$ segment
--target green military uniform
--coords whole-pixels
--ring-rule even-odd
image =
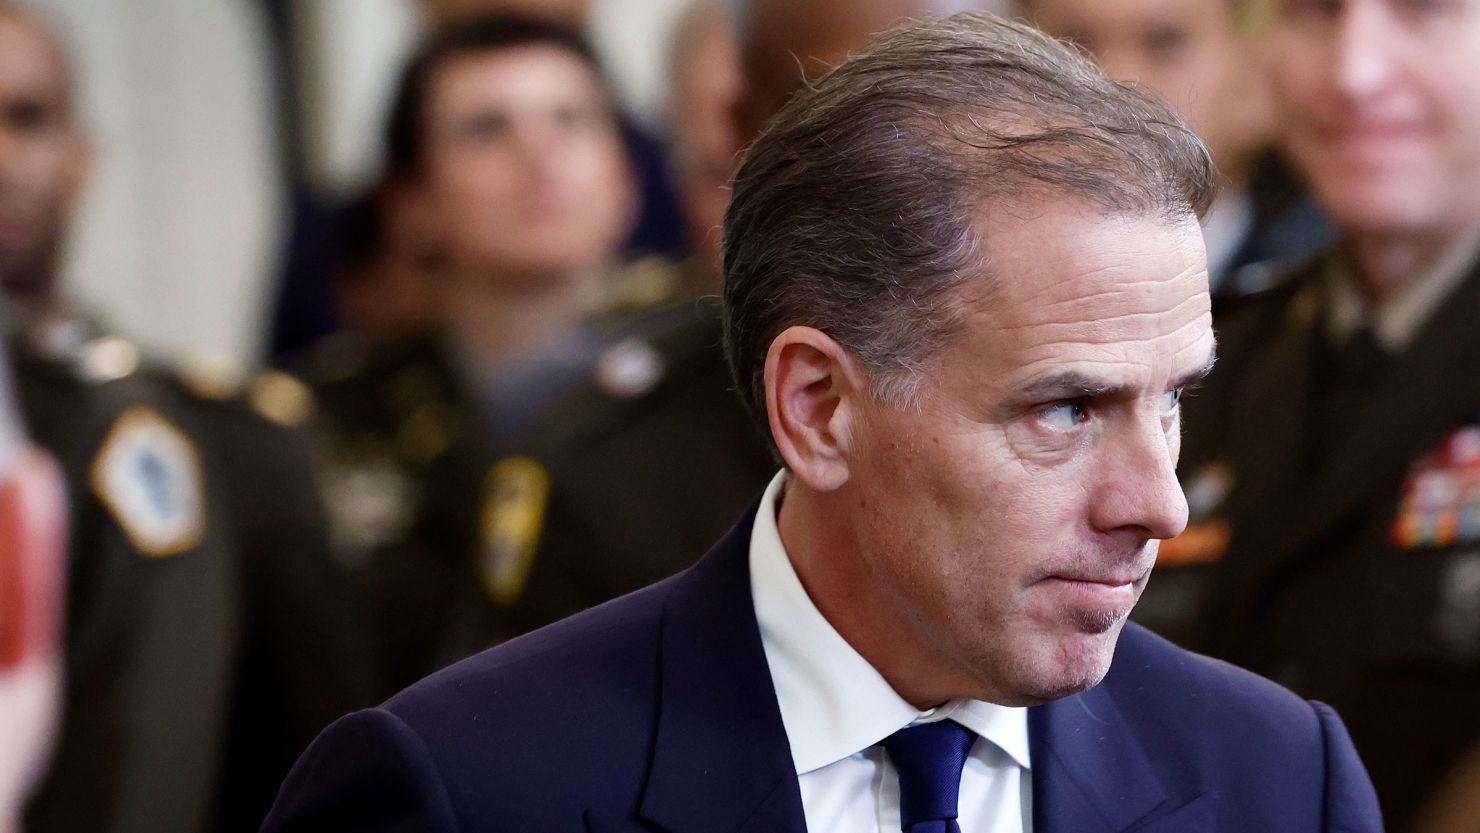
[[[1393,829],[1404,830],[1419,803],[1463,751],[1480,740],[1480,372],[1480,271],[1467,249],[1446,277],[1423,282],[1430,311],[1410,322],[1406,343],[1394,347],[1351,315],[1340,328],[1343,293],[1326,260],[1317,261],[1276,290],[1242,300],[1220,320],[1220,362],[1204,393],[1187,402],[1182,470],[1192,516],[1187,533],[1164,544],[1163,557],[1135,616],[1192,646],[1229,659],[1336,707],[1346,721],[1378,788]]]
[[[240,615],[236,560],[220,481],[206,476],[219,467],[212,448],[198,441],[205,432],[192,402],[152,372],[137,368],[130,346],[116,340],[90,339],[52,350],[21,337],[10,346],[19,398],[30,436],[57,458],[68,476],[71,512],[65,701],[60,736],[49,774],[27,812],[27,831],[191,831],[208,829],[229,708]]]
[[[379,669],[379,694],[388,696],[437,668],[444,642],[451,601],[464,577],[473,543],[483,474],[497,456],[441,336],[430,333],[403,343],[371,345],[352,336],[341,336],[317,349],[307,372],[319,409],[316,425],[326,504],[330,512],[337,556],[362,582],[369,607],[369,637]]]
[[[217,374],[188,373],[168,377],[192,395],[225,476],[224,489],[230,504],[230,533],[239,553],[238,579],[242,603],[241,639],[238,646],[233,703],[228,718],[213,829],[221,833],[257,831],[289,769],[318,732],[346,712],[373,704],[377,695],[369,646],[363,632],[364,606],[356,585],[331,555],[327,524],[319,497],[306,425],[314,406],[308,387],[289,375],[271,370],[239,383]]]
[[[28,831],[255,830],[297,754],[328,721],[370,699],[365,651],[356,647],[352,603],[332,569],[302,435],[259,414],[283,399],[264,390],[255,406],[232,390],[218,389],[207,395],[175,374],[141,365],[135,347],[74,320],[39,326],[14,338],[11,350],[20,402],[32,436],[60,460],[68,476],[72,510],[66,698],[59,747],[41,791],[28,810]]]
[[[488,481],[476,581],[481,597],[464,599],[463,649],[471,650],[541,626],[682,571],[713,544],[759,494],[776,468],[768,445],[743,411],[724,361],[718,303],[712,300],[679,304],[649,317],[605,352],[590,383],[582,386],[535,424],[520,445],[520,454],[496,467]]]
[[[381,693],[387,697],[466,652],[467,640],[449,635],[456,621],[459,633],[467,632],[466,615],[454,611],[476,582],[493,491],[510,487],[509,473],[520,466],[499,464],[515,445],[514,437],[552,401],[590,375],[610,344],[620,343],[638,320],[685,289],[669,262],[652,259],[635,263],[613,276],[609,301],[575,339],[578,349],[557,361],[536,363],[519,378],[479,378],[472,349],[460,349],[452,332],[433,331],[395,342],[376,342],[354,334],[335,335],[315,350],[305,371],[318,405],[317,432],[325,494],[340,559],[361,577],[369,603],[371,639],[382,670]]]

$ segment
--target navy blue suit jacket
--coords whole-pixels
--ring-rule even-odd
[[[344,831],[467,833],[562,831],[706,833],[802,833],[805,827],[799,788],[749,593],[748,545],[754,508],[700,563],[678,576],[473,657],[419,682],[380,707],[351,714],[328,728],[296,764],[265,826],[265,833]],[[1137,833],[1381,831],[1379,812],[1372,786],[1336,714],[1240,669],[1183,651],[1133,624],[1126,625],[1107,679],[1090,691],[1030,709],[1034,828],[1039,833]]]

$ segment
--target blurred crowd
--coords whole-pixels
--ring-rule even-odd
[[[256,830],[294,758],[332,718],[380,701],[440,666],[683,570],[758,496],[778,464],[742,411],[721,348],[722,226],[729,180],[748,143],[796,90],[884,29],[911,17],[980,8],[1021,16],[1088,51],[1109,75],[1167,99],[1205,140],[1220,171],[1220,193],[1203,220],[1219,345],[1218,370],[1184,405],[1183,483],[1193,519],[1169,542],[1134,617],[1182,645],[1250,668],[1340,711],[1379,789],[1390,830],[1480,831],[1480,80],[1480,0],[1028,0],[1015,9],[982,0],[686,0],[656,60],[667,87],[661,129],[634,115],[590,38],[596,22],[582,0],[426,0],[407,17],[424,21],[385,101],[377,175],[355,196],[315,192],[305,180],[280,184],[295,196],[259,363],[156,356],[138,346],[150,334],[115,332],[61,280],[70,222],[93,171],[106,160],[79,114],[75,46],[57,20],[21,1],[0,4],[0,833]]]

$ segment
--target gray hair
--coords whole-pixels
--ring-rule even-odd
[[[986,208],[1047,191],[1076,196],[1116,214],[1155,213],[1171,222],[1202,215],[1215,193],[1208,151],[1168,105],[1147,94],[1111,81],[1081,54],[1033,28],[982,13],[965,13],[892,30],[793,97],[751,148],[736,177],[724,225],[725,341],[729,366],[746,408],[765,426],[764,363],[771,341],[789,325],[813,326],[841,343],[869,374],[872,395],[893,407],[914,407],[931,362],[959,331],[965,313],[958,288],[989,270],[978,232]]]

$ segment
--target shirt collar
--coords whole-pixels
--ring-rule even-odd
[[[899,696],[884,678],[836,631],[811,601],[792,565],[780,537],[776,519],[786,480],[786,471],[778,473],[765,492],[751,533],[750,556],[752,592],[763,645],[798,775],[817,770],[869,748],[912,723],[951,719],[999,747],[1024,769],[1030,766],[1026,709],[972,700],[953,701],[923,713]]]
[[[1480,249],[1480,233],[1472,233],[1451,245],[1415,280],[1374,311],[1357,287],[1349,266],[1339,254],[1329,258],[1326,273],[1329,302],[1327,321],[1328,334],[1335,342],[1344,342],[1365,324],[1370,324],[1379,343],[1389,352],[1401,352],[1411,344],[1427,322],[1470,272],[1470,267]]]

